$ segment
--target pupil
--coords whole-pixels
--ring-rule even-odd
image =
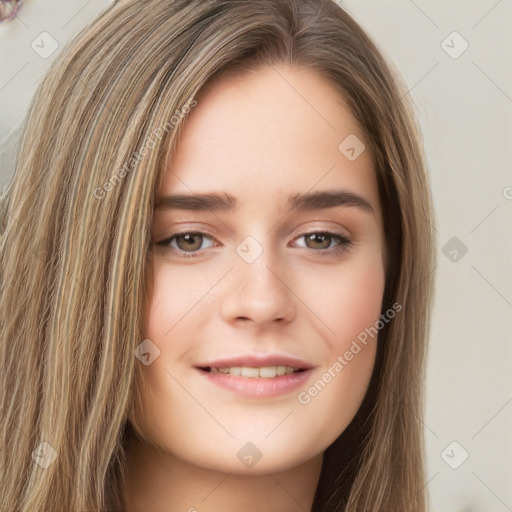
[[[325,234],[316,234],[314,233],[310,235],[310,236],[313,242],[317,243],[321,243],[321,242],[326,240],[324,239],[328,236]]]
[[[187,243],[185,244],[188,246],[189,250],[190,248],[194,249],[197,247],[194,247],[194,238],[196,237],[200,237],[200,235],[186,234],[185,235],[181,235],[181,237],[185,239]],[[197,246],[197,241],[195,243]]]

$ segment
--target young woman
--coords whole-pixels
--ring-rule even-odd
[[[435,264],[434,218],[419,134],[403,89],[372,42],[347,13],[331,0],[262,0],[255,2],[227,0],[124,0],[113,5],[63,51],[40,86],[31,106],[13,180],[1,202],[0,382],[2,391],[0,405],[0,510],[133,511],[426,511],[422,422],[424,369]]]

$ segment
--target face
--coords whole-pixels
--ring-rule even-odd
[[[145,335],[152,362],[141,367],[145,378],[139,394],[145,407],[130,418],[150,441],[172,456],[198,466],[220,471],[258,474],[291,468],[319,455],[344,431],[358,410],[367,389],[375,362],[377,336],[362,344],[356,337],[379,320],[385,282],[385,244],[376,178],[368,148],[361,152],[354,136],[364,143],[363,133],[333,86],[313,71],[279,66],[236,77],[224,76],[206,91],[189,115],[181,140],[158,194],[152,230],[152,245],[145,320]],[[188,197],[201,194],[220,195],[203,201]]]

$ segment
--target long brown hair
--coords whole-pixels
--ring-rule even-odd
[[[403,311],[380,331],[376,366],[364,402],[348,429],[326,451],[313,511],[426,512],[423,434],[424,374],[435,263],[434,217],[421,140],[404,85],[365,33],[345,11],[331,0],[123,0],[111,6],[64,48],[39,87],[30,106],[13,178],[0,204],[1,251],[0,256],[0,422],[0,509],[23,512],[46,510],[91,511],[122,510],[120,486],[124,474],[128,411],[134,406],[142,373],[133,349],[142,342],[147,260],[155,195],[194,100],[221,74],[282,63],[313,69],[335,85],[362,128],[372,152],[377,173],[389,261],[382,312],[398,302]]]

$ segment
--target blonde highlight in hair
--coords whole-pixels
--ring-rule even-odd
[[[420,135],[404,88],[363,30],[332,0],[146,0],[125,0],[115,3],[72,40],[49,70],[31,102],[13,178],[0,203],[1,250],[0,255],[0,380],[2,392],[0,404],[0,510],[31,512],[43,510],[96,511],[122,510],[121,486],[125,467],[125,441],[131,427],[127,420],[129,411],[144,411],[137,390],[144,377],[134,351],[143,339],[150,234],[155,197],[186,121],[186,115],[169,120],[202,94],[222,74],[243,72],[280,63],[313,69],[333,83],[365,132],[374,158],[385,225],[388,262],[383,312],[396,302],[404,309],[380,333],[375,371],[363,405],[351,425],[327,451],[313,508],[314,512],[427,511],[423,444],[424,376],[435,264],[434,218]],[[49,445],[57,457],[47,468],[36,462]]]

